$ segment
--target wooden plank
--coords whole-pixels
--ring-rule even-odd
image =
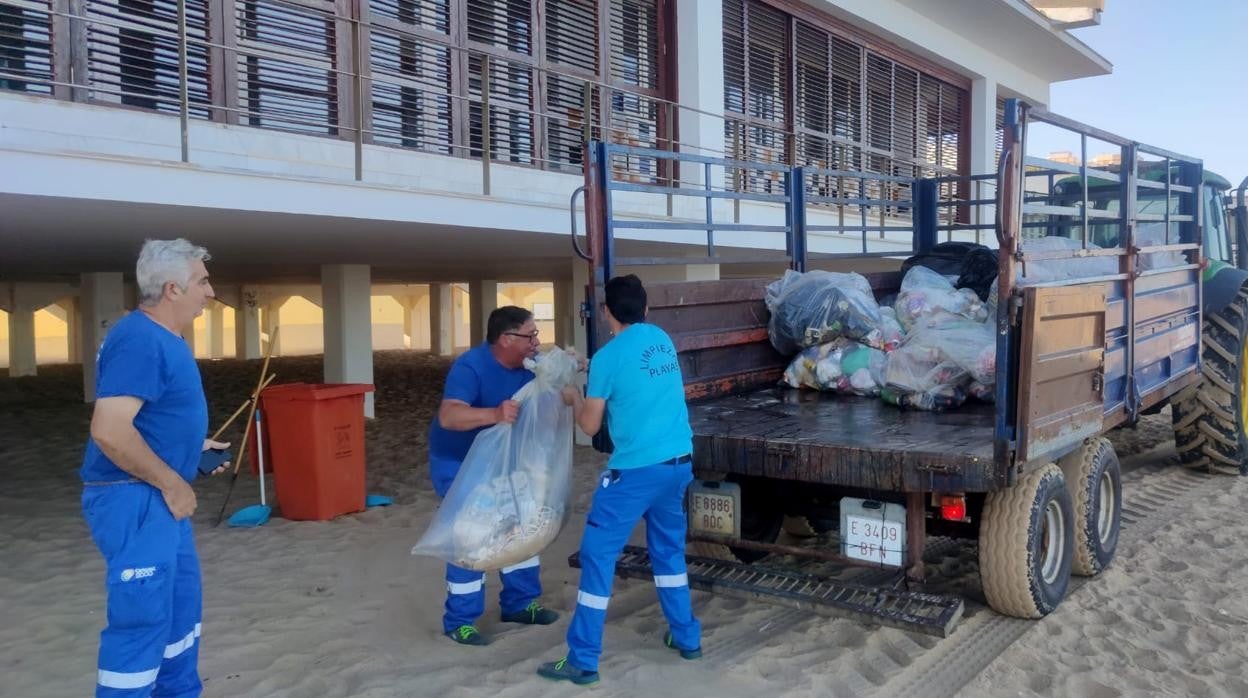
[[[1105,295],[1102,291],[1083,286],[1025,289],[1019,376],[1018,431],[1018,459],[1025,463],[1056,453],[1100,432],[1104,416]]]

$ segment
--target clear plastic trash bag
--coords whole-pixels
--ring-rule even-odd
[[[830,343],[805,349],[791,363],[785,372],[782,381],[791,387],[804,388],[850,395],[877,396],[884,383],[885,354],[881,350],[842,338]]]
[[[955,289],[953,283],[943,276],[925,267],[915,266],[908,271],[903,279],[895,305],[896,314],[902,328],[907,332],[913,331],[915,327],[948,319],[968,319],[982,322],[988,315],[986,303],[971,289]]]
[[[575,360],[558,347],[525,362],[536,376],[512,397],[521,404],[515,424],[499,424],[478,433],[455,479],[425,533],[411,551],[415,555],[433,556],[467,569],[485,571],[501,569],[533,557],[555,540],[566,519],[571,485],[573,417],[571,408],[564,404],[560,390],[574,381],[577,370]]]

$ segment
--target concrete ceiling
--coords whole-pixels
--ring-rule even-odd
[[[184,237],[208,248],[213,258],[208,268],[217,283],[319,282],[322,263],[371,264],[375,283],[412,283],[466,281],[477,277],[505,281],[543,281],[571,277],[573,257],[568,235],[424,225],[365,219],[313,216],[63,198],[0,194],[0,281],[72,280],[87,271],[132,271],[138,249],[145,238]],[[617,242],[617,254],[629,256],[678,256],[699,254],[695,247],[631,241]]]

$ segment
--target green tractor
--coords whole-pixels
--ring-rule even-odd
[[[1202,187],[1203,255],[1206,265],[1202,273],[1203,345],[1201,358],[1203,381],[1176,396],[1171,403],[1177,451],[1185,465],[1217,472],[1248,475],[1248,207],[1244,206],[1248,178],[1233,193],[1231,182],[1213,172],[1204,171]],[[1088,194],[1090,207],[1111,212],[1119,207],[1122,185],[1089,177]],[[1172,213],[1179,213],[1163,189],[1149,189],[1138,194],[1137,208],[1140,213],[1164,214],[1169,200]],[[1072,201],[1081,199],[1082,189],[1079,177],[1067,177],[1054,185],[1054,199]],[[1106,248],[1118,245],[1119,227],[1113,224],[1092,225],[1091,241]],[[1166,168],[1153,162],[1154,167],[1141,167],[1137,177],[1164,183]]]

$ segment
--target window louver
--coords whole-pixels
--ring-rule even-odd
[[[91,100],[174,113],[180,112],[180,83],[178,49],[178,13],[176,0],[88,0],[85,4],[86,14],[90,20],[86,25],[90,94]],[[209,87],[208,0],[186,0],[186,17],[188,41],[188,90],[192,117],[207,118],[211,100]]]
[[[579,171],[583,157],[584,126],[588,117],[590,125],[600,123],[599,101],[596,89],[591,97],[590,114],[585,114],[585,97],[584,80],[598,81],[600,69],[598,8],[595,2],[584,0],[545,0],[545,61],[556,73],[547,74],[545,81],[545,126],[548,158],[552,168]]]
[[[782,161],[785,155],[784,129],[794,132],[793,159],[806,166],[908,177],[959,172],[962,168],[963,119],[966,92],[848,39],[782,13],[756,0],[726,0],[724,4],[725,147],[732,157],[744,160]],[[776,183],[760,172],[736,172],[730,185],[748,191],[774,191]],[[813,178],[809,184],[820,194],[847,196],[858,195],[856,180],[843,177],[831,182]],[[873,199],[908,195],[904,187],[876,185],[888,190],[862,192]],[[789,80],[793,84],[792,114],[787,113]]]
[[[324,11],[277,0],[239,0],[236,6],[238,84],[240,105],[244,112],[240,120],[250,125],[307,133],[337,134],[340,107],[337,93],[338,77],[334,72],[336,47],[335,24],[331,7]]]
[[[368,7],[375,13],[370,34],[372,133],[374,142],[403,146],[443,154],[454,154],[452,50],[445,45],[451,27],[449,0],[373,0]],[[441,38],[441,43],[423,40],[420,35],[423,30]]]
[[[39,4],[41,10],[37,11],[0,4],[0,89],[49,94],[53,91],[51,86],[45,83],[53,80],[51,0],[42,0]]]
[[[611,90],[609,130],[613,141],[644,148],[660,148],[660,103],[656,98],[659,94],[660,55],[658,30],[659,8],[657,0],[612,0],[610,4],[610,85],[626,87],[627,91]],[[612,168],[634,181],[652,181],[661,174],[655,158],[617,156]]]

